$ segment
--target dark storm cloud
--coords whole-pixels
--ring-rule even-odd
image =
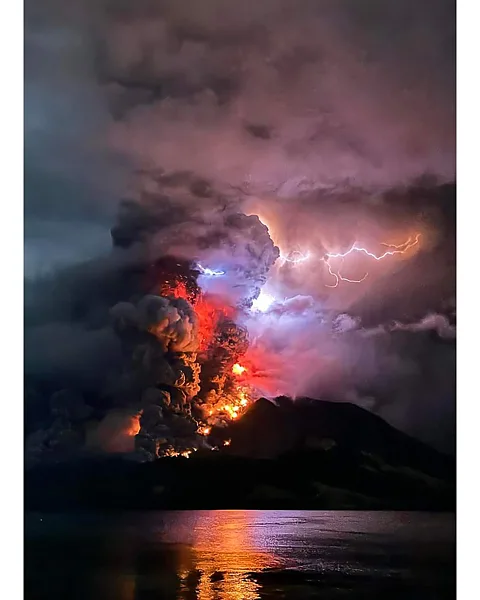
[[[104,38],[100,51],[103,80],[119,119],[112,131],[113,144],[143,164],[161,164],[168,169],[188,168],[226,186],[238,186],[251,193],[291,196],[305,190],[349,185],[386,187],[404,183],[428,172],[448,181],[454,177],[454,98],[451,92],[454,79],[454,4],[447,2],[364,2],[361,8],[357,2],[223,2],[211,0],[200,5],[194,2],[164,2],[140,4],[127,15],[110,4]]]
[[[293,198],[305,191],[353,186],[380,187],[403,184],[427,172],[445,180],[454,178],[454,3],[445,0],[416,3],[296,0],[228,2],[222,0],[188,1],[100,2],[44,0],[26,3],[26,242],[28,272],[49,264],[95,254],[108,246],[107,229],[133,168],[191,171],[221,189],[257,195],[271,194]],[[67,240],[64,232],[75,229],[77,234]]]
[[[110,117],[101,88],[97,85],[92,50],[92,20],[88,11],[88,3],[65,3],[42,0],[41,2],[27,1],[25,8],[25,253],[25,268],[27,277],[44,272],[59,264],[69,263],[98,254],[109,247],[108,231],[122,183],[119,160],[105,143]]]
[[[87,389],[95,389],[103,379],[106,371],[120,364],[121,354],[120,345],[112,330],[106,327],[88,330],[81,324],[52,322],[26,329],[25,340],[25,372],[27,376],[56,381],[58,388],[72,386]]]

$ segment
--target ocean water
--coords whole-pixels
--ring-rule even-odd
[[[115,514],[27,514],[25,522],[25,598],[56,600],[164,600],[251,600],[276,598],[305,600],[319,598],[446,599],[455,597],[455,516],[451,514],[389,512],[299,511],[233,511],[152,512]]]

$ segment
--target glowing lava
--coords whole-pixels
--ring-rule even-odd
[[[201,426],[197,429],[197,433],[198,433],[201,435],[207,436],[209,435],[211,431],[211,427],[209,426]]]
[[[246,367],[243,366],[238,363],[235,363],[232,368],[232,373],[235,375],[241,375],[246,371]]]
[[[196,451],[196,449],[190,449],[182,451],[177,451],[173,449],[169,449],[165,452],[164,456],[169,457],[178,457],[189,458],[193,451]]]
[[[206,420],[209,423],[215,423],[219,417],[228,420],[234,420],[240,417],[245,411],[251,402],[252,401],[251,390],[245,386],[237,386],[232,392],[224,394],[215,405],[207,407],[209,408],[207,413]]]

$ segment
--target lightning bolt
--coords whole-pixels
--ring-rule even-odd
[[[344,281],[350,283],[360,283],[365,280],[368,275],[368,271],[361,279],[357,280],[350,279],[342,276],[339,270],[336,273],[332,271],[332,268],[328,260],[324,258],[323,260],[327,266],[329,274],[335,278],[335,282],[333,285],[325,284],[326,287],[334,288],[338,287],[340,281]]]
[[[344,253],[327,253],[327,258],[343,258],[354,252],[358,252],[363,253],[373,258],[378,261],[381,260],[387,256],[391,256],[397,254],[402,254],[412,247],[417,245],[421,234],[417,234],[414,240],[410,237],[407,241],[399,245],[381,243],[383,245],[395,249],[386,251],[382,254],[378,256],[365,248],[358,246],[356,241],[349,250]]]
[[[342,276],[339,269],[335,272],[333,271],[330,263],[330,259],[341,258],[343,264],[343,259],[350,254],[354,252],[364,253],[366,255],[378,261],[382,260],[388,256],[392,256],[398,254],[403,254],[418,243],[421,234],[416,234],[415,238],[410,237],[403,243],[398,245],[392,244],[382,243],[382,245],[394,250],[386,250],[383,254],[377,255],[371,252],[367,249],[357,245],[357,241],[352,245],[350,249],[343,253],[327,253],[322,260],[327,266],[329,274],[335,278],[335,281],[333,285],[326,284],[326,287],[335,288],[338,286],[340,281],[345,281],[351,283],[360,283],[365,280],[368,275],[368,271],[360,280],[352,280]]]
[[[298,264],[305,261],[309,259],[311,255],[309,252],[303,253],[300,251],[295,250],[287,255],[280,255],[280,258],[284,263],[287,262],[294,264]]]
[[[325,284],[326,287],[334,288],[338,287],[340,281],[351,283],[361,283],[367,278],[368,272],[365,273],[361,279],[351,279],[343,276],[340,271],[340,268],[347,256],[353,253],[362,253],[371,258],[377,261],[383,260],[384,258],[398,254],[403,254],[411,248],[417,245],[421,234],[419,233],[414,236],[410,236],[406,241],[398,245],[387,243],[380,244],[388,249],[378,255],[361,246],[356,242],[345,252],[329,252],[325,254],[321,261],[325,263],[329,273],[334,279],[333,285]],[[283,265],[287,262],[296,265],[304,262],[313,257],[309,251],[303,252],[296,250],[286,255],[281,253],[280,258]],[[334,269],[331,263],[331,259],[341,259],[341,263],[339,269]]]
[[[197,263],[197,266],[201,273],[206,276],[211,277],[216,277],[225,275],[225,272],[220,270],[214,270],[207,267],[203,267],[201,264]]]

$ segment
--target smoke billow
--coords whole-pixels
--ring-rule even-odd
[[[235,322],[238,312],[248,310],[279,254],[265,227],[256,216],[247,216],[224,206],[216,218],[206,219],[205,214],[189,215],[175,199],[180,187],[184,198],[192,199],[190,187],[185,188],[185,174],[175,179],[175,190],[169,195],[152,196],[143,202],[124,202],[112,232],[112,251],[107,259],[71,269],[52,278],[63,304],[60,314],[50,308],[50,318],[65,319],[64,323],[41,321],[30,328],[30,341],[65,330],[65,338],[79,354],[73,370],[70,364],[72,353],[47,358],[45,362],[54,364],[54,371],[39,367],[35,357],[37,346],[31,349],[26,372],[46,388],[51,381],[65,382],[90,392],[92,409],[82,422],[65,420],[63,428],[74,431],[83,444],[84,451],[135,451],[138,456],[148,459],[188,452],[205,445],[206,441],[198,432],[202,423],[220,424],[228,418],[235,418],[245,396],[233,380],[232,367],[248,349],[247,331]],[[57,456],[62,447],[55,443],[59,432],[64,433],[58,424],[39,442],[35,436],[28,442],[29,456]],[[116,340],[116,353],[94,365],[96,350],[91,344],[102,333]],[[220,286],[199,285],[207,276],[198,259],[221,262],[223,280]],[[96,375],[96,387],[80,376],[86,367]],[[77,336],[71,335],[76,329],[85,342],[85,356],[81,360]],[[37,282],[37,289],[51,289],[47,282]],[[172,186],[172,178],[164,185],[167,190]]]
[[[86,451],[134,452],[146,458],[185,452],[207,444],[197,427],[236,417],[247,395],[309,395],[362,403],[405,430],[445,448],[452,448],[451,416],[454,398],[455,330],[451,299],[455,294],[455,199],[454,4],[448,0],[417,3],[289,0],[252,2],[194,1],[74,2],[67,7],[54,0],[26,4],[26,276],[26,302],[27,454],[34,460]],[[407,253],[380,262],[359,254],[333,264],[335,271],[362,284],[345,281],[336,287],[325,261],[326,253],[344,253],[356,242],[379,254],[386,243],[399,245],[418,234],[421,242]],[[270,294],[273,302],[263,313],[252,305],[262,292]],[[248,369],[240,379],[232,377],[232,366],[239,361]],[[308,261],[296,263],[287,258],[309,255]],[[47,277],[38,274],[64,263]],[[65,408],[57,409],[59,389]]]

